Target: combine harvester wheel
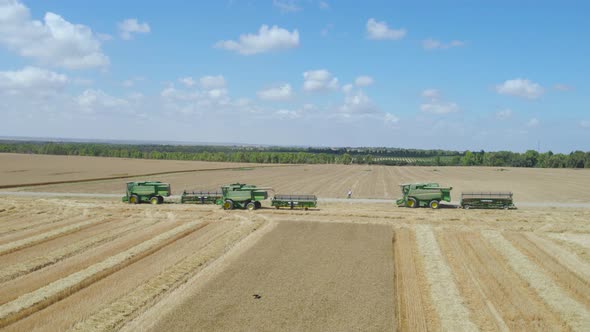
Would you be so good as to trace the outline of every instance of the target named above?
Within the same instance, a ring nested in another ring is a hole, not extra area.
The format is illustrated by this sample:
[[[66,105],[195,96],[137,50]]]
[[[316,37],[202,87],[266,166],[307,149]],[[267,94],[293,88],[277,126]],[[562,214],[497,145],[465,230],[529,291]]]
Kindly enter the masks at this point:
[[[232,210],[234,208],[234,204],[232,200],[226,200],[223,204],[223,209],[226,210]]]
[[[246,208],[250,211],[255,210],[256,208],[256,204],[253,202],[249,202],[246,206]]]
[[[429,204],[429,206],[433,209],[438,209],[440,206],[438,201],[434,200],[432,200]]]
[[[155,196],[150,198],[150,203],[154,205],[159,204],[159,200],[158,197]]]
[[[416,199],[414,198],[409,198],[407,202],[407,206],[410,208],[416,208],[418,207],[418,203]]]
[[[131,195],[129,198],[129,203],[132,204],[139,204],[139,197],[136,195]]]

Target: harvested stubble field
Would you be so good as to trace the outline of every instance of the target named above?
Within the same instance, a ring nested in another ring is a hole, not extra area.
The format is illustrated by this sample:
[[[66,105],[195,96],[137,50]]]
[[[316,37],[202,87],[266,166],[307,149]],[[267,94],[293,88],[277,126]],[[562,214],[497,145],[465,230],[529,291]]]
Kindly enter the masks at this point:
[[[118,194],[124,192],[124,182],[152,179],[170,183],[174,193],[179,194],[184,190],[214,190],[225,184],[235,182],[250,183],[274,188],[277,193],[309,193],[326,198],[345,197],[350,188],[353,192],[353,197],[394,199],[400,196],[399,184],[411,182],[436,182],[453,187],[453,198],[457,202],[461,191],[513,191],[516,202],[555,203],[590,203],[590,169],[537,169],[482,167],[427,167],[344,165],[270,165],[144,160],[105,158],[54,156],[35,156],[0,153],[0,185],[21,185],[21,188],[10,188],[4,190],[69,193],[95,193]],[[26,187],[28,183],[41,183],[101,178],[117,176],[149,174],[160,173],[155,175],[86,182],[78,182]],[[73,174],[67,175],[64,170],[68,170]]]
[[[0,197],[0,328],[9,331],[106,331],[122,329],[130,331],[259,330],[396,330],[411,331],[440,330],[562,330],[585,331],[590,322],[590,208],[526,207],[516,210],[404,209],[390,203],[322,202],[319,209],[307,211],[264,208],[256,211],[224,211],[212,205],[127,205],[113,198]],[[225,180],[282,186],[287,193],[337,182],[324,193],[337,193],[351,181],[357,184],[355,196],[371,197],[387,187],[390,198],[397,196],[397,181],[417,179],[432,172],[430,168],[323,166],[292,166],[275,168],[234,171],[211,171],[234,176]],[[537,202],[589,202],[588,193],[557,186],[563,180],[576,189],[588,184],[579,171],[545,170],[510,170],[464,169],[465,176],[501,174],[512,177],[512,189],[520,188],[524,197],[542,190],[548,198]],[[33,187],[26,190],[121,193],[122,180]],[[169,175],[175,181],[199,184],[187,174]],[[286,177],[289,169],[298,174],[312,174],[308,178]],[[209,174],[203,186],[220,180]],[[484,185],[494,184],[494,179],[477,179]],[[520,179],[512,173],[531,172]],[[345,179],[357,173],[365,175],[356,179]],[[369,188],[382,180],[386,186]],[[564,197],[560,200],[551,193],[560,192]],[[286,179],[294,180],[292,191]],[[459,170],[439,169],[450,174]],[[321,183],[321,173],[329,179]]]

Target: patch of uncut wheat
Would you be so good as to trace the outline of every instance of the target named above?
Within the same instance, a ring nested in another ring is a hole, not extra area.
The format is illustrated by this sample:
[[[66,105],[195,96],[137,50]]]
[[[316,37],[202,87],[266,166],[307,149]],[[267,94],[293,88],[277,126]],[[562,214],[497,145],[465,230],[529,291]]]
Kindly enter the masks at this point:
[[[101,279],[150,254],[154,252],[168,244],[201,228],[209,224],[199,221],[195,221],[184,224],[157,236],[116,255],[110,257],[97,264],[92,265],[85,269],[53,282],[32,292],[23,295],[13,301],[4,304],[0,306],[0,328],[40,310]]]
[[[425,225],[415,225],[416,240],[419,251],[423,258],[424,267],[425,271],[431,291],[432,300],[438,314],[441,330],[448,331],[478,331],[477,327],[470,319],[470,315],[459,292],[450,268],[443,257],[438,244],[436,240],[431,226]]]
[[[590,324],[590,312],[580,303],[571,298],[547,275],[541,269],[541,268],[532,262],[497,231],[482,231],[481,233],[488,241],[494,245],[496,249],[504,255],[512,269],[516,272],[534,288],[545,302],[554,310],[559,314],[572,330],[577,331],[587,331]]]
[[[189,278],[226,252],[236,243],[260,227],[264,222],[259,220],[252,222],[243,222],[238,226],[218,235],[208,243],[197,253],[182,260],[166,271],[130,292],[88,318],[72,327],[70,331],[114,331],[133,318],[143,310],[148,307],[164,294],[169,292],[186,282]]]
[[[89,220],[66,226],[58,229],[33,236],[1,245],[0,246],[0,255],[4,255],[9,253],[47,241],[62,236],[78,231],[85,228],[105,221],[105,219],[92,219]]]
[[[415,245],[415,240],[410,230],[406,228],[402,228],[395,231],[393,239],[394,275],[395,293],[397,302],[395,308],[395,316],[398,329],[408,331],[428,331],[425,311],[421,296],[421,291],[413,248]]]
[[[0,283],[1,283],[38,270],[57,263],[67,258],[123,236],[128,233],[137,228],[137,223],[144,227],[147,227],[158,222],[158,220],[153,220],[147,223],[143,223],[139,220],[123,227],[109,230],[98,235],[72,244],[46,254],[42,256],[36,257],[27,261],[7,266],[7,267],[0,269]]]

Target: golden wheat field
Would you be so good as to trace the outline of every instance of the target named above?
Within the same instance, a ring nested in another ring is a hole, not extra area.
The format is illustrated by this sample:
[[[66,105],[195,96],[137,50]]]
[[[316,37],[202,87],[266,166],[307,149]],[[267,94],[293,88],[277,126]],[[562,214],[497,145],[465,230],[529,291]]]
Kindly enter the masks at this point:
[[[441,168],[316,165],[265,167],[246,165],[162,161],[142,165],[142,160],[6,155],[0,154],[0,185],[10,185],[3,191],[108,194],[123,194],[124,181],[143,178],[103,179],[124,174],[130,166],[138,171],[134,174],[163,173],[150,179],[171,182],[175,193],[185,189],[206,189],[236,181],[274,187],[279,192],[312,193],[324,198],[314,210],[271,209],[267,201],[256,211],[225,211],[214,205],[149,204],[127,205],[118,196],[56,197],[36,193],[26,197],[0,194],[0,328],[7,331],[98,331],[293,330],[456,331],[537,330],[586,331],[590,325],[590,214],[589,171],[475,168]],[[453,186],[454,197],[462,190],[512,190],[517,204],[529,201],[517,210],[405,209],[385,200],[328,200],[344,196],[350,187],[355,198],[397,198],[399,182],[434,181]],[[29,187],[25,184],[62,182]],[[84,182],[68,182],[98,178],[103,180]]]

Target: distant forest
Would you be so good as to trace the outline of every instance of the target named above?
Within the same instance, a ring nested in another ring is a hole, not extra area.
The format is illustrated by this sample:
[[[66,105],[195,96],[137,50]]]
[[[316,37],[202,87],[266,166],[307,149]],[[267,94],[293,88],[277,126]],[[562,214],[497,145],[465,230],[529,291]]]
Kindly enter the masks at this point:
[[[481,166],[559,168],[590,168],[590,152],[575,151],[568,154],[555,154],[550,151],[542,153],[532,150],[521,153],[506,151],[489,152],[481,151],[459,151],[364,147],[352,148],[308,148],[286,147],[235,146],[176,145],[136,144],[84,143],[58,142],[45,142],[0,140],[0,152],[12,153],[88,156],[146,159],[257,163],[282,164],[361,164],[435,166]]]

